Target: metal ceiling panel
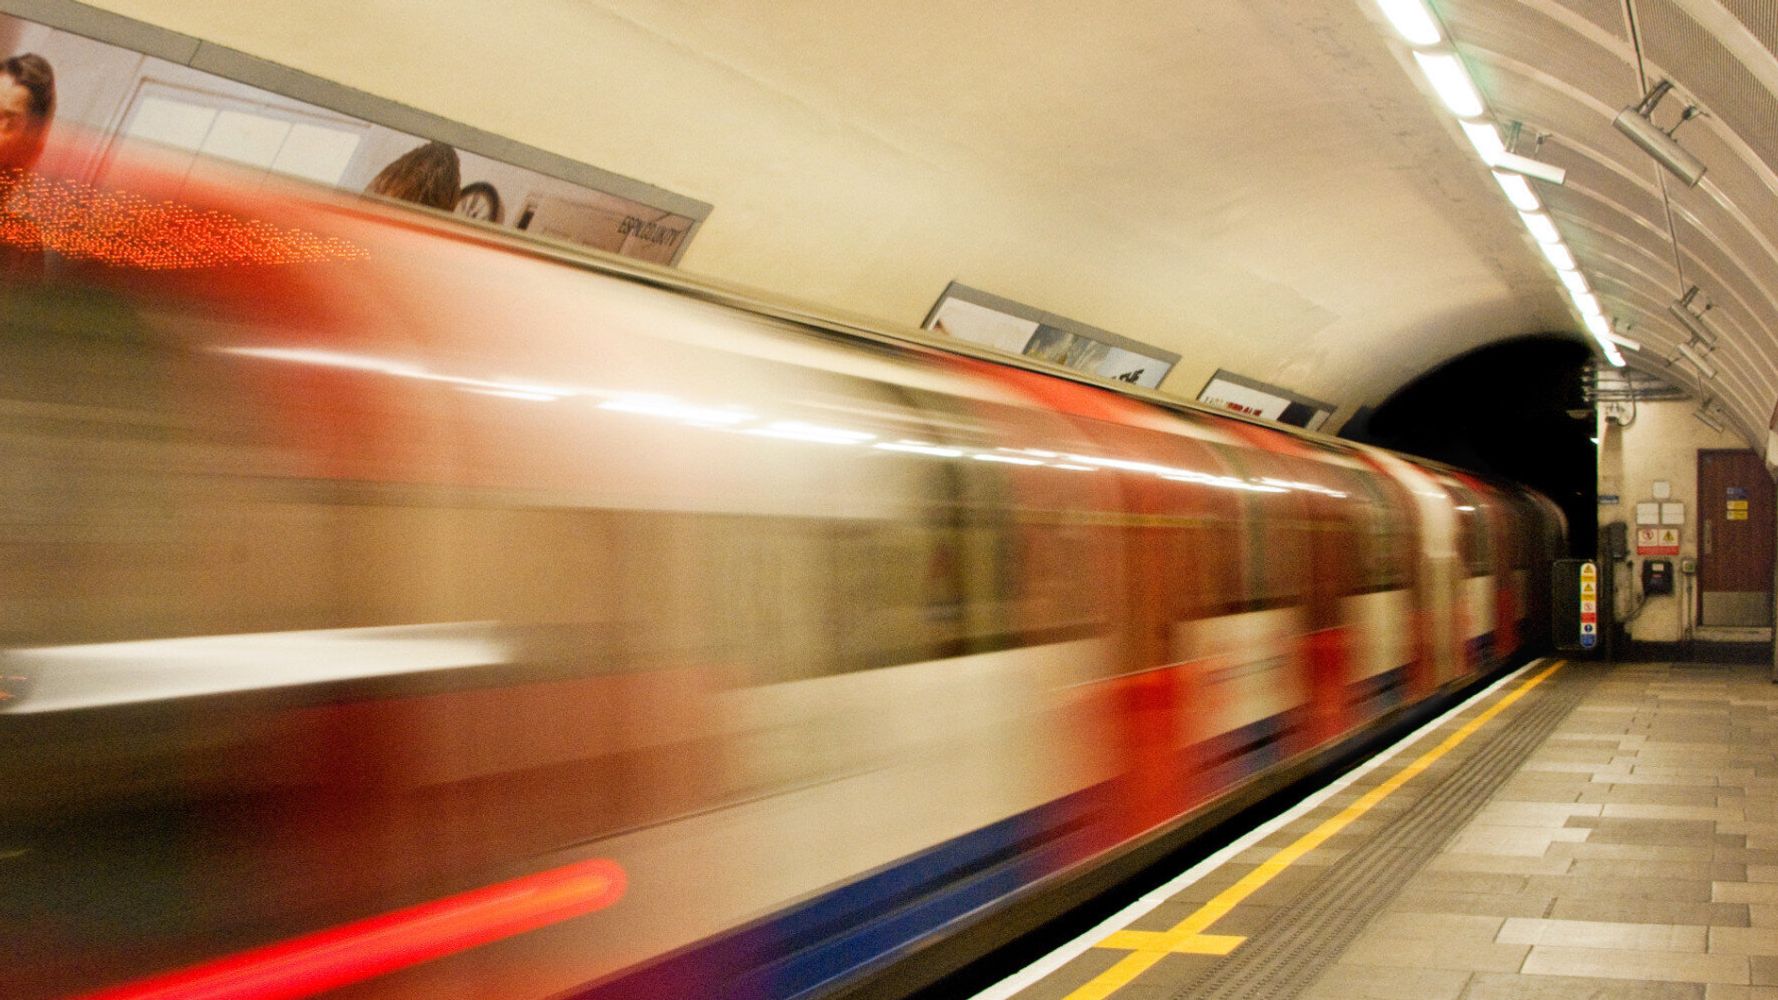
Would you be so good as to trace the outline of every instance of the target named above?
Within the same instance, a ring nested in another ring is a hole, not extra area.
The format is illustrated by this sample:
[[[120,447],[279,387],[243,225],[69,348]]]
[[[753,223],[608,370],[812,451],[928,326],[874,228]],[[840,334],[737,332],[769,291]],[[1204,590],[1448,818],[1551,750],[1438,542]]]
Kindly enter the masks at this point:
[[[1673,76],[1683,92],[1700,101],[1706,110],[1738,133],[1771,169],[1778,170],[1778,103],[1755,75],[1737,59],[1712,34],[1670,0],[1639,0],[1636,7],[1644,41],[1643,52],[1652,63]],[[1657,118],[1665,125],[1676,123],[1678,109],[1661,106],[1669,115]],[[1694,125],[1677,133],[1682,144],[1689,144]]]
[[[1723,6],[1732,12],[1736,17],[1774,56],[1778,56],[1778,5],[1769,0],[1720,0]]]
[[[1579,14],[1599,27],[1611,33],[1619,39],[1627,40],[1629,36],[1622,0],[1560,0],[1563,6]]]

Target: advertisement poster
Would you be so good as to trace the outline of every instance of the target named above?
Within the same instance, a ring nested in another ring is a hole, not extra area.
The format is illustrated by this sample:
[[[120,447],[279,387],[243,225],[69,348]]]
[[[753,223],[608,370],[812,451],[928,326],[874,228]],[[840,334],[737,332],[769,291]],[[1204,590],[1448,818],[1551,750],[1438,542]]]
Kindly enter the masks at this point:
[[[1332,415],[1335,409],[1333,405],[1313,400],[1224,371],[1219,370],[1207,383],[1198,396],[1198,401],[1214,407],[1310,430],[1319,430]]]
[[[927,317],[925,328],[1008,354],[1021,355],[1110,380],[1156,388],[1180,358],[1176,355],[953,282],[943,293]]]
[[[521,231],[667,265],[679,258],[697,220],[663,208],[542,174],[178,64],[18,18],[0,15],[0,83],[17,102],[22,128],[0,133],[0,169],[25,170],[105,188],[108,174],[117,162],[149,163],[173,177],[182,177],[201,159],[225,161],[246,172],[245,178],[280,176],[413,202]],[[45,137],[55,140],[48,155],[40,155]],[[14,133],[30,137],[25,144],[5,138]]]

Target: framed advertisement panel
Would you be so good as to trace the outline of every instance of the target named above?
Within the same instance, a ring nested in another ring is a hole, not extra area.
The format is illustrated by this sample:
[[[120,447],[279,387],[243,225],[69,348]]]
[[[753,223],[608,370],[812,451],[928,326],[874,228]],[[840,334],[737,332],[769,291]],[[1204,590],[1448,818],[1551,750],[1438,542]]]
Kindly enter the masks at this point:
[[[26,56],[48,76],[54,111],[46,126],[57,134],[54,161],[30,165],[59,177],[104,187],[107,172],[119,157],[148,158],[176,174],[182,164],[207,159],[226,161],[238,168],[411,201],[515,230],[662,264],[677,264],[711,205],[219,46],[66,0],[0,0],[0,60]]]

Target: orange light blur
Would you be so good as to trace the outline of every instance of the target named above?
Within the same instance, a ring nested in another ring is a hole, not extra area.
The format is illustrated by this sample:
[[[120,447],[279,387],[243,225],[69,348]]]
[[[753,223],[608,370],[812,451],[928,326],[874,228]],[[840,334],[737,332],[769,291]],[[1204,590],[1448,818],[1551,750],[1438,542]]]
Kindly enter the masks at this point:
[[[72,259],[152,270],[166,270],[290,264],[359,259],[368,256],[368,251],[343,239],[278,226],[216,210],[202,210],[171,200],[156,201],[125,191],[107,191],[79,181],[50,179],[33,173],[0,170],[0,242],[33,251],[50,251]]]

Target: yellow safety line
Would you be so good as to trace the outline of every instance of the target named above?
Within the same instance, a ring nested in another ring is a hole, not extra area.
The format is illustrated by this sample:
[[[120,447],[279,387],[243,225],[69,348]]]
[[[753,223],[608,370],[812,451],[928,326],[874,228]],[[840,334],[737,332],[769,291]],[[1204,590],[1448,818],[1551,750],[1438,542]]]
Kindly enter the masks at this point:
[[[1103,1000],[1170,954],[1226,955],[1244,942],[1245,937],[1201,933],[1307,853],[1314,850],[1465,741],[1488,722],[1566,664],[1561,659],[1529,679],[1397,773],[1375,787],[1311,831],[1289,844],[1172,928],[1163,932],[1119,930],[1094,946],[1131,952],[1109,969],[1067,995],[1066,1000]]]

